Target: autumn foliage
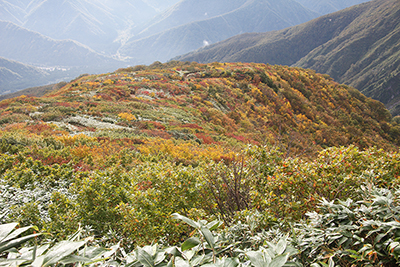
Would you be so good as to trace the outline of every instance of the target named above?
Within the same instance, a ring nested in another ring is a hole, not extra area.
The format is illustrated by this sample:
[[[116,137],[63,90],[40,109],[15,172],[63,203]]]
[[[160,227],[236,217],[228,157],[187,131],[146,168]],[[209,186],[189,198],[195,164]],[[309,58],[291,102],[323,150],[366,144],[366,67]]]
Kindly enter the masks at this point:
[[[105,240],[123,240],[131,245],[149,243],[159,236],[168,236],[167,242],[183,240],[189,235],[188,227],[167,219],[175,212],[200,219],[207,216],[223,217],[227,225],[235,212],[245,209],[258,210],[276,218],[299,219],[316,206],[322,198],[329,200],[357,197],[356,189],[369,181],[384,187],[395,188],[399,181],[399,161],[400,127],[381,103],[366,97],[354,89],[334,82],[327,76],[303,69],[259,64],[225,64],[215,63],[204,65],[193,63],[170,62],[146,67],[121,69],[113,73],[80,77],[60,89],[40,98],[20,97],[0,102],[0,184],[2,208],[7,211],[2,220],[7,221],[17,220],[23,224],[35,224],[60,239],[74,232],[80,223]],[[238,196],[242,199],[231,205]]]

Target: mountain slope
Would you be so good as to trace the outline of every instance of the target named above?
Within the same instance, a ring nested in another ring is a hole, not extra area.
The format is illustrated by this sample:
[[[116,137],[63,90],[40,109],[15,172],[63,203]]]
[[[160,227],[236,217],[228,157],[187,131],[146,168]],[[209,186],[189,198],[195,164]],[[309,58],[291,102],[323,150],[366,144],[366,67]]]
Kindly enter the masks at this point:
[[[174,5],[180,1],[182,0],[144,0],[148,5],[154,8],[157,12],[161,12],[165,10]]]
[[[10,3],[10,1],[2,0],[0,0],[0,19],[3,20],[10,21],[19,25],[21,25],[25,14],[24,10],[20,7],[14,3]]]
[[[181,1],[164,12],[158,15],[145,25],[139,29],[139,33],[132,37],[131,41],[143,38],[172,28],[190,23],[196,21],[204,20],[230,12],[242,6],[248,0],[221,0],[217,1],[213,0],[185,0]]]
[[[31,84],[40,85],[46,82],[47,76],[51,75],[47,72],[35,67],[22,64],[18,62],[5,59],[0,57],[0,95],[3,94],[12,92],[16,90],[25,88]]]
[[[370,1],[371,0],[295,0],[304,6],[322,15],[335,12],[346,8],[351,6]]]
[[[175,59],[203,62],[210,62],[214,61],[231,62],[239,61],[248,62],[260,62],[274,64],[294,65],[306,68],[312,68],[319,72],[331,75],[336,81],[348,84],[355,87],[367,95],[383,102],[389,107],[394,115],[400,114],[400,87],[398,82],[400,70],[399,43],[400,35],[400,2],[393,0],[376,0],[318,18],[312,21],[280,31],[257,34],[250,34],[240,35]]]
[[[0,21],[0,34],[2,37],[0,40],[0,56],[25,63],[39,66],[48,67],[60,66],[65,67],[75,67],[80,66],[84,67],[93,66],[101,70],[108,66],[118,66],[118,61],[112,59],[101,55],[82,45],[70,40],[54,40],[35,32],[33,32],[9,22]]]
[[[72,39],[89,46],[98,51],[107,51],[112,45],[113,41],[118,38],[120,31],[140,22],[144,19],[155,15],[156,11],[141,0],[136,0],[132,1],[124,0],[113,1],[107,0],[78,0],[60,1],[47,0],[38,2],[32,1],[28,7],[29,11],[23,26],[29,29],[40,33],[55,39]]]
[[[59,90],[40,98],[18,102],[12,99],[0,103],[0,113],[4,121],[16,123],[32,120],[36,123],[43,121],[57,125],[74,134],[90,131],[90,135],[101,136],[105,129],[113,129],[125,136],[147,136],[152,138],[154,146],[163,145],[161,139],[182,139],[190,142],[234,146],[245,143],[259,144],[270,143],[285,147],[288,154],[313,153],[326,146],[356,145],[363,148],[375,145],[384,148],[394,148],[396,144],[400,145],[400,126],[393,122],[389,113],[382,103],[366,97],[355,89],[335,83],[326,75],[318,74],[311,70],[261,64],[235,63],[222,64],[216,63],[206,65],[172,62],[165,64],[156,63],[149,67],[137,66],[102,75],[87,75],[76,79]],[[24,105],[29,105],[30,109],[38,111],[29,117],[26,115]]]
[[[172,57],[224,39],[243,32],[256,32],[281,29],[293,25],[299,24],[317,16],[318,15],[304,8],[298,3],[291,0],[273,1],[263,1],[247,0],[240,7],[229,12],[215,17],[182,25],[139,40],[133,40],[122,46],[119,52],[122,55],[131,57],[133,62],[140,63],[150,63],[156,60],[160,61],[164,61]],[[214,1],[214,5],[220,2]],[[239,1],[234,3],[241,3]]]

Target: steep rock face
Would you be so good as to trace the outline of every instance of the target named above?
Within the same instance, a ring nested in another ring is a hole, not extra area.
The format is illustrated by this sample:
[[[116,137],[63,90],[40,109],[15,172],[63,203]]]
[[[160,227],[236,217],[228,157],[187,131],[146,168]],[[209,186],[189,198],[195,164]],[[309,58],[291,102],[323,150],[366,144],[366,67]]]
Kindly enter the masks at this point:
[[[132,40],[125,44],[118,52],[122,55],[131,57],[133,62],[147,64],[157,60],[160,61],[165,61],[172,57],[212,43],[217,42],[243,32],[257,32],[280,29],[307,21],[318,16],[317,14],[306,9],[296,2],[291,0],[275,1],[260,1],[248,0],[246,1],[234,1],[232,6],[221,5],[225,8],[219,7],[220,12],[214,11],[209,13],[214,14],[220,14],[210,18],[196,21],[172,28],[138,40]],[[174,10],[170,10],[174,16],[179,18],[170,17],[167,12],[165,20],[168,23],[178,21],[186,21],[185,17],[179,17],[178,14],[182,15],[186,12],[178,12],[180,8],[185,8],[185,3],[189,1],[179,3],[176,7],[178,11]],[[211,10],[218,6],[226,1],[216,1],[210,3],[196,13],[197,18],[204,16],[208,9]],[[153,25],[141,34],[146,34],[146,31],[158,31],[157,27],[164,21],[160,19],[160,22]],[[204,0],[202,2],[208,2]]]
[[[331,75],[336,81],[354,86],[367,95],[383,102],[389,107],[394,115],[400,114],[400,87],[396,81],[399,79],[400,67],[399,47],[400,31],[400,2],[393,0],[378,0],[369,2],[321,17],[306,23],[276,32],[270,32],[259,34],[250,34],[240,35],[175,59],[203,62],[221,61],[226,62],[258,62],[291,65],[314,69],[319,72]]]

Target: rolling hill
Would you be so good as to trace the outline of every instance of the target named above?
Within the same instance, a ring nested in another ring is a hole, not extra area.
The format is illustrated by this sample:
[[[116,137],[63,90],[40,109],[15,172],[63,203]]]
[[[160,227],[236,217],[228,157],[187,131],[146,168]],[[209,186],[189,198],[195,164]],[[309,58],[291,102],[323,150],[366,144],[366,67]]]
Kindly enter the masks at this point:
[[[186,0],[179,3],[173,8],[164,13],[155,19],[149,27],[142,31],[143,38],[136,40],[135,36],[118,50],[120,55],[130,57],[132,62],[139,64],[148,64],[154,61],[165,61],[177,55],[188,52],[211,43],[217,42],[237,34],[245,32],[258,32],[281,29],[292,25],[296,25],[309,20],[319,15],[305,8],[293,0],[273,1],[261,1],[247,0],[228,1],[224,0],[218,1],[202,1],[198,3],[207,3],[189,12],[188,10],[199,4],[194,4],[192,0]],[[180,24],[192,20],[188,14],[199,20],[184,24]],[[165,29],[163,25],[174,28]],[[145,35],[155,33],[149,36]],[[138,39],[142,35],[138,35]]]
[[[171,62],[167,64],[156,63],[148,67],[140,66],[119,70],[113,73],[97,75],[85,75],[74,80],[63,87],[40,98],[9,99],[0,102],[0,113],[5,123],[21,123],[32,120],[35,125],[42,121],[55,124],[74,135],[83,132],[93,135],[99,134],[106,129],[120,130],[134,136],[146,136],[158,139],[178,139],[198,143],[215,144],[233,146],[243,143],[262,144],[268,143],[286,147],[286,153],[303,153],[312,154],[326,147],[354,144],[362,148],[373,146],[392,148],[400,144],[400,128],[391,118],[390,114],[383,104],[365,96],[353,88],[333,82],[329,76],[318,74],[311,70],[259,64],[240,63],[186,64],[178,62]],[[28,105],[33,115],[26,114],[24,105]]]
[[[331,213],[328,218],[338,217],[338,233],[343,227],[340,222],[354,203],[369,214],[372,209],[381,218],[391,201],[391,190],[362,201],[366,192],[376,192],[373,187],[398,188],[400,169],[400,120],[393,119],[382,103],[364,96],[356,89],[334,82],[329,76],[296,67],[279,66],[251,63],[213,63],[205,65],[194,63],[169,62],[120,69],[112,73],[81,76],[42,97],[21,96],[0,101],[0,205],[4,214],[1,219],[5,223],[20,221],[21,229],[33,223],[41,230],[51,234],[54,239],[65,239],[82,227],[97,238],[90,238],[97,246],[83,248],[85,255],[95,255],[95,260],[74,256],[67,263],[84,260],[97,266],[103,258],[98,256],[99,244],[124,241],[125,247],[138,247],[139,253],[128,254],[127,267],[140,252],[142,245],[163,241],[146,248],[156,251],[161,244],[183,241],[182,236],[193,238],[193,229],[169,219],[176,212],[192,217],[221,216],[229,224],[238,217],[240,230],[244,227],[243,220],[261,223],[259,228],[264,234],[271,226],[270,237],[275,240],[277,222],[284,218],[286,222],[297,222],[324,200],[327,210],[338,207],[333,201],[342,200],[339,212]],[[381,220],[372,223],[385,225],[378,231],[367,223],[368,231],[361,227],[354,229],[354,236],[360,232],[377,236],[388,235],[387,224],[392,228],[397,223],[393,218],[393,223]],[[216,242],[216,248],[226,250],[226,244],[236,243],[243,249],[243,233],[251,232],[249,226],[238,234],[237,242],[232,242],[231,236],[222,243]],[[307,250],[297,258],[310,259],[308,239],[303,238]],[[321,259],[333,249],[342,249],[335,243],[319,254]],[[159,256],[148,256],[149,261],[136,261],[136,266],[145,266]],[[345,265],[341,257],[336,263],[349,267],[355,258],[349,257]],[[358,250],[366,246],[355,237],[351,242],[359,245]],[[113,258],[103,266],[121,265]],[[363,216],[353,220],[354,224],[372,217]],[[333,229],[330,218],[322,229]],[[293,239],[303,235],[283,225],[293,233]],[[282,257],[269,266],[282,266]],[[383,208],[363,206],[380,202]],[[240,206],[234,206],[236,198],[246,202]],[[45,250],[49,247],[47,234],[43,239]],[[312,259],[296,265],[311,266]],[[304,235],[308,238],[311,228],[307,224]],[[382,243],[382,256],[386,251],[386,238]],[[108,253],[119,248],[113,245],[113,249],[99,250]],[[398,259],[393,256],[390,264],[395,266]],[[211,256],[204,267],[213,265]],[[319,237],[323,232],[319,228],[314,231]],[[231,231],[237,233],[238,226],[233,226]],[[20,262],[31,264],[24,257]],[[388,212],[386,217],[397,218]],[[198,223],[205,230],[203,220]],[[198,253],[187,249],[184,253]],[[365,238],[373,242],[378,238]],[[390,235],[395,236],[396,227]],[[180,249],[172,246],[170,251]]]
[[[0,101],[2,100],[23,96],[29,96],[40,97],[51,91],[61,88],[62,86],[66,84],[66,82],[58,82],[60,83],[44,85],[33,87],[28,88],[16,91],[17,92],[5,94],[0,94]]]
[[[400,2],[393,0],[375,0],[324,16],[303,24],[279,31],[262,33],[245,34],[237,36],[174,59],[202,62],[211,62],[215,61],[228,62],[261,62],[265,63],[291,65],[314,69],[318,72],[328,74],[338,82],[351,85],[367,95],[383,102],[391,111],[394,116],[400,114],[400,88],[398,83],[400,68],[399,46],[400,32]]]

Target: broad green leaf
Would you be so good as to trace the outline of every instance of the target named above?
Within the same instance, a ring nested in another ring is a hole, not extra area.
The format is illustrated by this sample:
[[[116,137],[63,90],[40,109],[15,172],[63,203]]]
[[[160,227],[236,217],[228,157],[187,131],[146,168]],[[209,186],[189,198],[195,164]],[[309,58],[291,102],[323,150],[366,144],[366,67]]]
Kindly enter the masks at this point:
[[[263,257],[263,253],[259,251],[248,251],[250,252],[246,252],[246,254],[250,260],[253,266],[256,267],[268,267],[269,265],[265,262]]]
[[[236,258],[232,259],[234,258],[227,258],[220,260],[217,265],[221,267],[237,267],[239,264],[238,260]]]
[[[49,266],[57,263],[65,257],[69,256],[81,247],[87,242],[85,241],[62,241],[58,243],[53,247],[45,254],[40,257],[44,257],[42,265],[45,266]]]
[[[174,257],[172,257],[166,266],[167,267],[173,267],[173,265]]]
[[[287,244],[286,240],[282,238],[282,239],[279,240],[275,248],[276,253],[279,255],[283,254],[283,253],[286,249]]]
[[[87,257],[92,259],[96,259],[102,257],[105,253],[110,251],[110,249],[103,248],[99,247],[85,247],[84,249],[80,251],[80,255],[84,257]]]
[[[399,247],[400,245],[400,243],[398,242],[391,242],[388,248],[389,251],[395,250],[394,249]]]
[[[184,251],[192,248],[202,243],[201,242],[197,237],[192,237],[188,239],[182,244],[181,248],[183,252]]]
[[[182,254],[182,253],[179,248],[178,248],[174,246],[175,247],[170,247],[166,249],[165,250],[166,253],[174,256],[181,256]]]
[[[178,267],[190,267],[190,265],[187,261],[180,257],[176,257],[175,260],[175,266]]]
[[[140,248],[138,248],[138,259],[144,266],[145,267],[154,267],[154,261],[152,257],[144,250]]]
[[[203,254],[200,256],[194,257],[194,258],[191,262],[191,266],[203,265],[201,264],[203,264],[206,257],[207,256]],[[208,260],[207,258],[206,260]]]
[[[2,242],[15,228],[18,224],[19,223],[8,223],[10,224],[6,224],[0,225],[0,242]]]
[[[216,230],[221,224],[221,222],[217,220],[215,220],[211,222],[206,225],[207,228],[211,231]]]
[[[37,247],[36,245],[32,247],[22,247],[19,251],[20,257],[18,258],[24,258],[29,259],[33,261],[39,256],[46,252],[50,246],[50,244],[47,244],[42,246]]]
[[[75,255],[70,255],[65,257],[59,261],[60,263],[65,265],[69,264],[80,263],[89,263],[93,262],[93,260],[89,258]]]
[[[181,220],[185,222],[191,226],[197,229],[200,229],[200,224],[184,216],[177,213],[173,213],[172,216],[172,218],[177,220]]]
[[[42,256],[36,257],[36,258],[31,265],[33,267],[39,267],[44,266],[43,264],[45,259],[45,255],[40,255]]]
[[[29,240],[42,234],[38,233],[38,234],[34,234],[26,236],[16,239],[4,242],[3,241],[0,245],[0,253],[1,253],[11,248],[18,246],[23,243],[24,243]]]
[[[157,249],[157,246],[150,246],[148,245],[141,248],[149,254],[149,255],[153,257],[156,253]]]
[[[19,265],[25,264],[31,261],[27,259],[0,259],[0,266],[21,266]]]
[[[16,229],[13,231],[6,237],[0,242],[2,243],[18,237],[19,235],[28,230],[34,227],[30,226],[27,226],[29,227],[24,227]]]
[[[196,251],[192,250],[188,250],[184,252],[183,253],[183,258],[189,261],[191,260],[196,253]]]
[[[211,232],[208,228],[202,226],[200,229],[201,232],[209,245],[213,250],[215,246],[215,242],[214,237]]]
[[[113,246],[104,253],[104,255],[102,255],[103,257],[108,258],[112,256],[112,255],[116,253],[116,252],[120,247],[120,243],[117,243],[117,244]]]
[[[269,266],[272,267],[282,267],[287,261],[289,257],[289,253],[285,253],[287,254],[279,255],[273,259],[272,260]]]
[[[158,265],[159,264],[163,261],[164,261],[164,260],[166,256],[165,257],[165,252],[157,252],[154,259],[154,265]]]
[[[380,242],[381,239],[387,235],[387,233],[381,233],[383,234],[378,234],[375,239],[374,243],[376,244]]]

